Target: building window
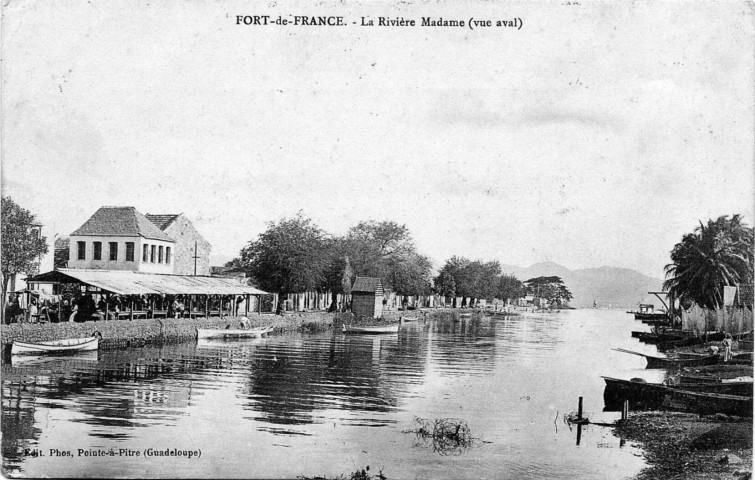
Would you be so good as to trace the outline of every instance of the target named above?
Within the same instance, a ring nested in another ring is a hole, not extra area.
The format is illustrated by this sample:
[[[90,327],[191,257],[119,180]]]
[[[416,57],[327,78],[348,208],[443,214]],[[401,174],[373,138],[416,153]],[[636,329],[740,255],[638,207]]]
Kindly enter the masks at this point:
[[[171,247],[166,247],[166,253],[165,262],[166,264],[170,264],[171,258]]]
[[[142,261],[144,262],[148,262],[149,258],[149,245],[145,244],[144,246],[143,244],[143,257]]]
[[[86,243],[83,241],[78,241],[77,244],[78,252],[77,259],[80,260],[85,260],[85,255]]]
[[[117,257],[118,249],[118,243],[116,242],[109,242],[109,257],[110,261],[117,261],[118,255]]]
[[[158,263],[163,263],[164,246],[159,246],[158,253]]]
[[[151,245],[151,252],[150,261],[151,263],[155,263],[156,257],[156,247],[155,245]]]
[[[126,242],[126,256],[125,260],[128,262],[133,262],[134,260],[135,249],[134,246],[134,242]]]
[[[93,242],[93,260],[101,260],[102,254],[102,242]]]

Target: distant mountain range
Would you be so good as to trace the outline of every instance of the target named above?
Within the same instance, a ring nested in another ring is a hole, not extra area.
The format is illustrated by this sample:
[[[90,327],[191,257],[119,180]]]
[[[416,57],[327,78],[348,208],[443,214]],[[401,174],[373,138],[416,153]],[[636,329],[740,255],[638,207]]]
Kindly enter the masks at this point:
[[[595,300],[600,307],[634,308],[640,303],[651,303],[658,307],[662,306],[659,300],[647,292],[654,291],[660,291],[663,283],[661,279],[652,278],[630,269],[610,267],[571,270],[554,262],[541,262],[525,268],[508,265],[501,265],[502,273],[512,273],[522,281],[535,277],[544,276],[558,276],[562,278],[564,283],[574,296],[571,305],[577,307],[590,307]]]

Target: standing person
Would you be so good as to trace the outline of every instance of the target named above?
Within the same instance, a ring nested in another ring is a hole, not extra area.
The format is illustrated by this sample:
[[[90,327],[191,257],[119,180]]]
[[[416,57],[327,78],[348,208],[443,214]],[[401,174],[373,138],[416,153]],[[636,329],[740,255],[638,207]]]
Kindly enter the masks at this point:
[[[728,362],[731,360],[732,356],[731,350],[733,341],[731,335],[727,332],[723,341],[722,340],[723,354],[724,358],[723,361]]]
[[[26,320],[30,323],[36,323],[38,320],[38,310],[35,299],[31,299],[28,309],[28,320]]]

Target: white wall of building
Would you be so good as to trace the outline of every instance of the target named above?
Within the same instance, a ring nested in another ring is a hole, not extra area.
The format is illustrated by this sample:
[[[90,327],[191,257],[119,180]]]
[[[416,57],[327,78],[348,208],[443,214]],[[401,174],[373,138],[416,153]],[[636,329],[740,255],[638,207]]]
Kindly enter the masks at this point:
[[[173,273],[173,257],[175,249],[173,242],[135,237],[101,236],[70,236],[70,242],[68,267],[73,268],[119,270],[130,270],[143,272],[168,274]],[[133,260],[127,260],[127,242],[134,243],[134,255]],[[117,244],[117,260],[110,260],[110,242]],[[101,243],[101,252],[99,261],[94,259],[96,241]],[[84,242],[84,260],[79,260],[79,242]],[[147,245],[147,260],[144,261],[144,245]],[[170,262],[167,261],[167,249],[170,249]],[[163,253],[161,262],[159,257],[160,247]],[[152,252],[154,246],[154,259]]]

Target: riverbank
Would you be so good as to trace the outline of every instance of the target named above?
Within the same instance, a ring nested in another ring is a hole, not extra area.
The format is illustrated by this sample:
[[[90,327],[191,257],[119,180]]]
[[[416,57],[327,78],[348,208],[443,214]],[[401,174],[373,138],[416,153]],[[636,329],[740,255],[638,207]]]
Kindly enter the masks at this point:
[[[147,319],[54,323],[37,324],[25,323],[5,325],[0,326],[0,344],[5,348],[15,341],[32,342],[40,342],[74,338],[90,337],[97,331],[102,337],[100,344],[101,348],[120,348],[187,341],[196,338],[196,328],[235,328],[240,325],[241,317],[201,317],[194,319]],[[335,313],[315,312],[287,313],[283,315],[261,314],[254,314],[246,316],[252,327],[273,327],[273,333],[292,332],[319,332],[341,327],[342,323],[398,323],[400,316],[414,316],[430,319],[458,318],[463,311],[456,309],[428,309],[408,312],[386,311],[382,319],[364,319],[356,320],[351,313]]]
[[[718,480],[740,480],[752,478],[752,454],[753,428],[752,419],[718,415],[710,417],[702,417],[694,414],[665,412],[643,412],[630,414],[629,418],[615,427],[615,434],[621,438],[637,443],[644,451],[649,466],[641,471],[635,478],[639,480],[713,479]]]
[[[194,319],[148,319],[101,321],[96,322],[33,324],[27,323],[4,325],[0,326],[0,343],[4,348],[15,341],[34,342],[52,341],[69,338],[79,338],[92,336],[97,331],[102,337],[100,344],[101,348],[116,348],[180,342],[196,338],[196,328],[236,328],[240,325],[241,317],[218,317],[206,318],[202,317]],[[282,315],[259,314],[246,316],[252,327],[272,326],[275,333],[296,331],[313,332],[328,330],[332,328],[335,315],[326,313],[297,313]]]

